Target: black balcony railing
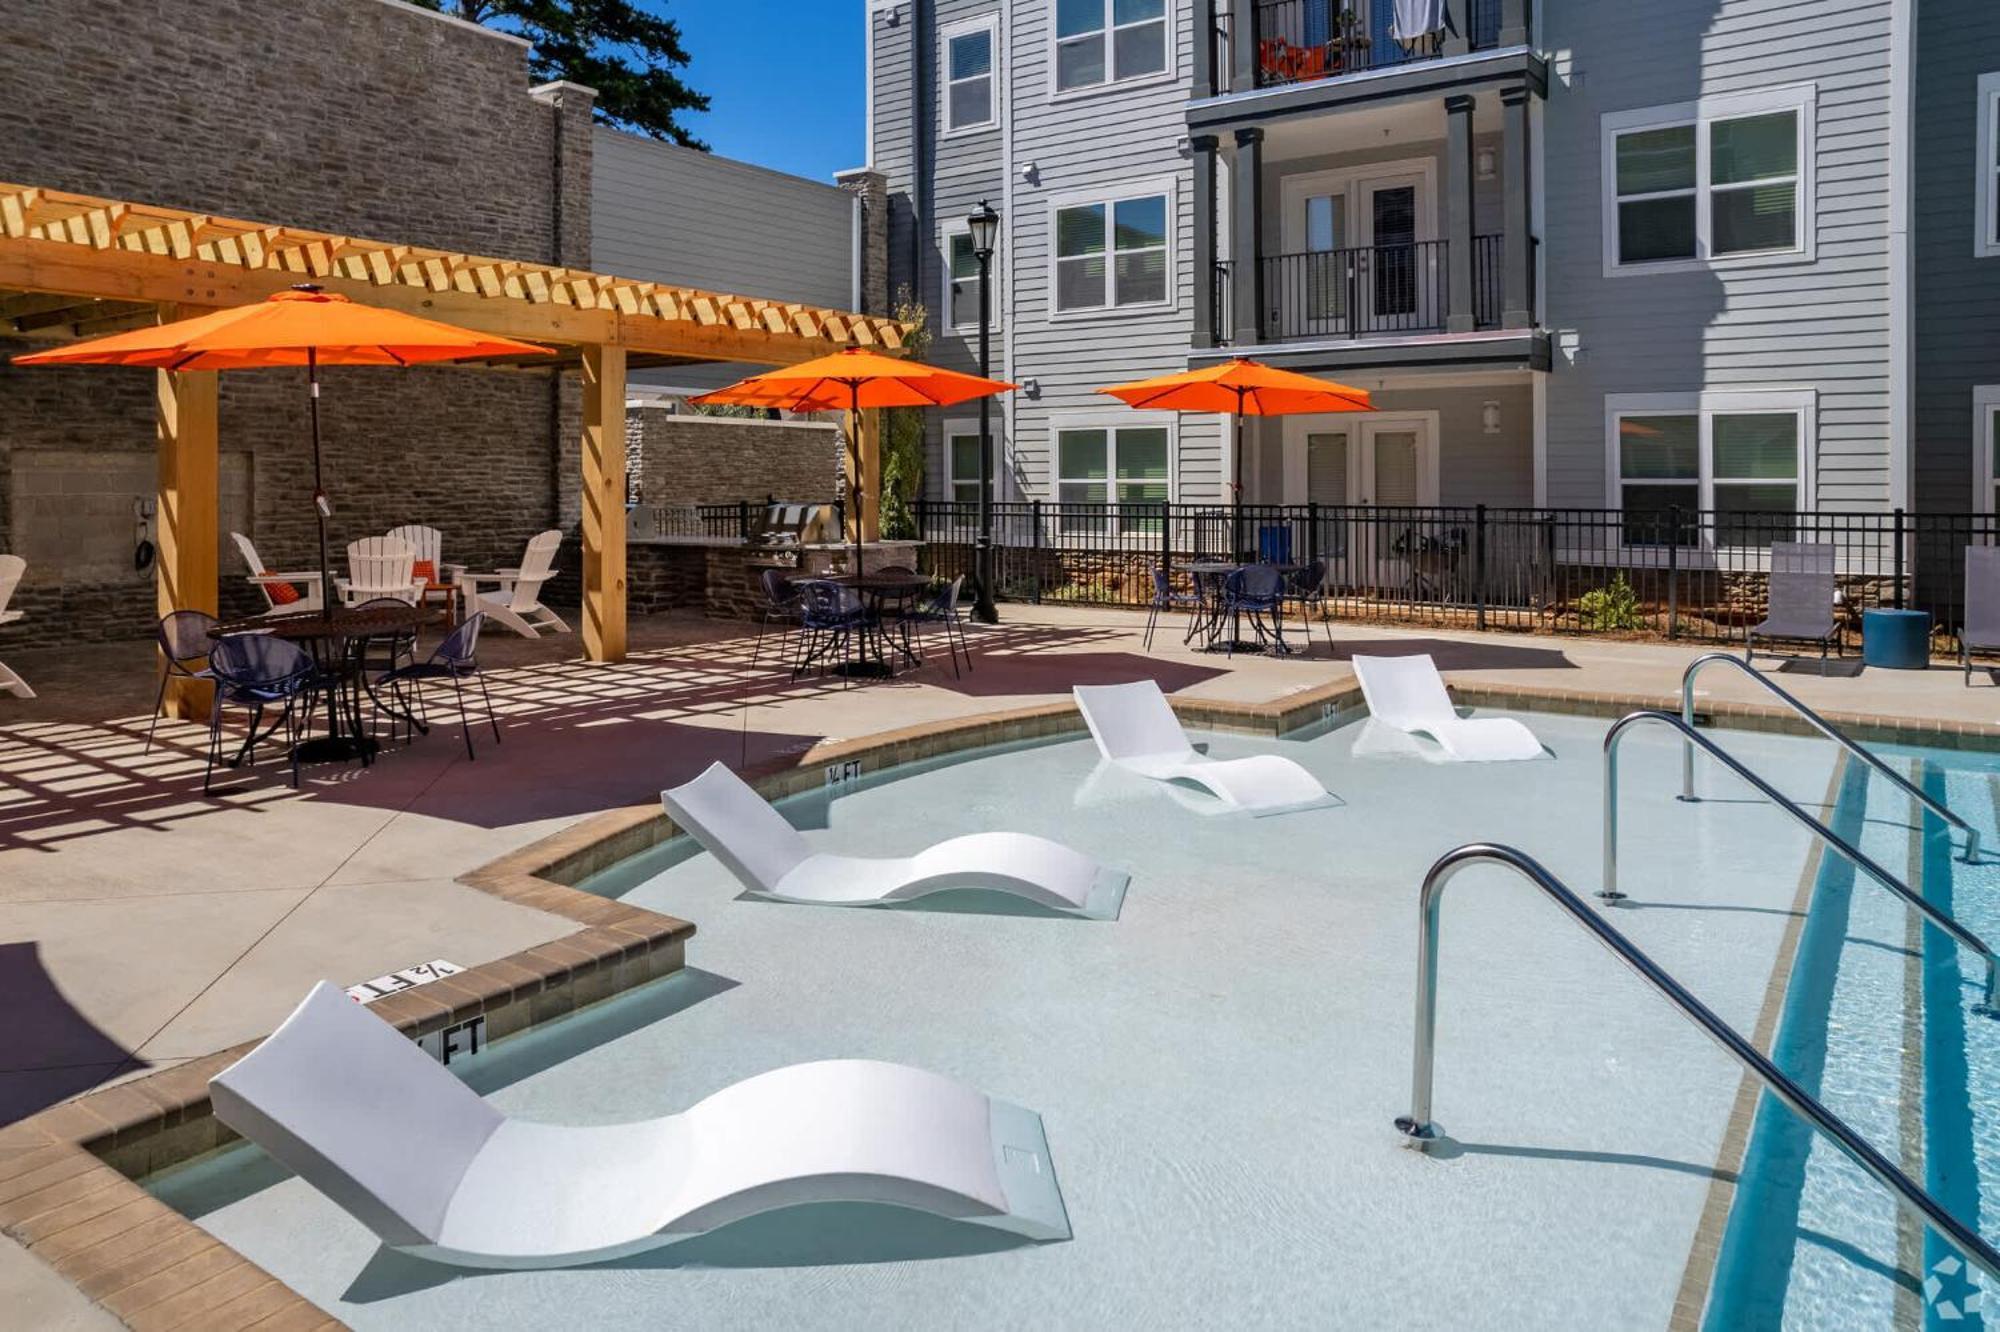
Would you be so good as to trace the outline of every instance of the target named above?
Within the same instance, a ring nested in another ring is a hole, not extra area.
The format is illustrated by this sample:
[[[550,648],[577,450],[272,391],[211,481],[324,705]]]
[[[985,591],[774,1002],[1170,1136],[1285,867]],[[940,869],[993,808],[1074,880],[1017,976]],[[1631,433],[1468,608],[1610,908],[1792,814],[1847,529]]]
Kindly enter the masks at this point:
[[[1428,241],[1265,256],[1261,261],[1264,300],[1259,335],[1267,341],[1355,338],[1444,331],[1448,327],[1452,254],[1446,241]],[[1500,322],[1504,243],[1500,236],[1478,236],[1473,239],[1472,274],[1474,327],[1497,327]],[[1217,342],[1224,342],[1230,283],[1227,273],[1217,279]]]
[[[1941,635],[1954,635],[1964,619],[1964,548],[2000,543],[2000,519],[1992,515],[1565,509],[1414,506],[1247,505],[1012,501],[994,504],[996,593],[1004,598],[1144,606],[1153,596],[1153,572],[1164,565],[1183,589],[1191,560],[1237,557],[1295,564],[1326,563],[1327,608],[1342,618],[1474,628],[1601,633],[1653,633],[1696,641],[1736,642],[1766,614],[1772,542],[1822,543],[1834,548],[1839,619],[1853,643],[1865,609],[1908,606],[1930,611]],[[970,572],[978,523],[977,504],[921,500],[916,507],[926,571],[948,577]]]
[[[1352,0],[1258,0],[1252,11],[1255,79],[1257,87],[1281,86],[1436,59],[1446,54],[1449,34],[1439,31],[1404,42],[1391,35],[1393,7],[1387,3]],[[1469,51],[1496,47],[1500,24],[1500,0],[1466,0]],[[1234,38],[1218,35],[1219,46]]]

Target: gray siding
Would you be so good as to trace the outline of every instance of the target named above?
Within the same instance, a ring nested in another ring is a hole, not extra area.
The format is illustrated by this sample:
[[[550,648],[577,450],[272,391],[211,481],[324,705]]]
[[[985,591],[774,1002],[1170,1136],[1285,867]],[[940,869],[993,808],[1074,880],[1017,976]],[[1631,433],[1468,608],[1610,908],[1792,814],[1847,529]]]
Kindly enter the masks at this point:
[[[852,304],[853,196],[833,186],[598,126],[593,132],[592,253],[598,270],[616,275],[846,309]]]
[[[1627,6],[1571,1],[1543,8],[1541,47],[1555,53],[1545,121],[1545,257],[1548,326],[1556,332],[1557,362],[1548,389],[1549,501],[1556,504],[1601,505],[1605,492],[1605,394],[1810,388],[1818,394],[1817,504],[1830,508],[1881,508],[1889,495],[1888,392],[1889,312],[1887,259],[1889,119],[1888,73],[1891,0],[1665,0],[1645,7],[1646,21],[1637,28]],[[1604,113],[1803,83],[1815,84],[1817,206],[1807,223],[1817,239],[1813,262],[1606,278],[1601,264],[1600,118]],[[1573,339],[1581,353],[1572,363],[1562,353]]]
[[[1440,505],[1457,506],[1527,507],[1532,504],[1533,403],[1531,386],[1525,383],[1384,388],[1372,393],[1373,404],[1383,413],[1436,412]],[[1246,464],[1246,503],[1284,503],[1284,422],[1268,419],[1252,423],[1253,436],[1258,442],[1254,478]],[[1498,434],[1485,434],[1482,411],[1487,400],[1500,403],[1500,428]]]
[[[1921,510],[1964,513],[1973,503],[1973,386],[2000,384],[2000,258],[1974,258],[1977,85],[1979,75],[2000,69],[2000,9],[1988,0],[1926,0],[1917,10],[1912,226],[1916,271],[1914,308],[1915,376],[1913,409],[1914,503]]]
[[[1190,165],[1181,151],[1193,37],[1185,5],[1175,5],[1174,78],[1051,101],[1049,82],[1050,7],[1044,0],[928,0],[934,19],[919,25],[906,2],[897,27],[871,14],[875,90],[872,165],[886,175],[901,206],[892,214],[891,285],[909,285],[935,316],[943,288],[939,220],[958,221],[988,198],[1003,216],[992,367],[995,374],[1038,381],[1039,394],[1004,395],[996,424],[1005,474],[1002,494],[1050,496],[1052,429],[1066,412],[1120,410],[1096,387],[1185,367],[1192,329]],[[1155,178],[1173,182],[1174,301],[1171,308],[1051,320],[1049,274],[1053,198],[1102,189],[1112,192]],[[942,139],[937,103],[937,32],[956,22],[992,12],[1001,15],[1002,126],[991,131]],[[1220,495],[1218,422],[1212,417],[1184,417],[1178,423],[1177,496],[1210,501]],[[933,194],[928,219],[912,222],[916,208],[911,55],[920,29],[928,97],[927,162]],[[933,359],[956,368],[974,368],[973,339],[945,329],[936,340]],[[934,421],[929,492],[942,493],[941,423]],[[913,224],[921,242],[921,270],[913,276],[909,256]],[[1030,162],[1037,169],[1031,181],[1020,172]],[[1007,171],[1008,136],[1014,172]]]

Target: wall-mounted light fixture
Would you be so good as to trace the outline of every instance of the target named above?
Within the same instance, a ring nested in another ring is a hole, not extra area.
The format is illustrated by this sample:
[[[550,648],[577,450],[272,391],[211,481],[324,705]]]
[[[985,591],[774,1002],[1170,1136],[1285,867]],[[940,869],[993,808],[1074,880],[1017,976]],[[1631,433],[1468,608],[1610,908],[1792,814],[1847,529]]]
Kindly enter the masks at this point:
[[[1038,379],[1031,377],[1020,380],[1020,393],[1030,399],[1038,399],[1040,395],[1040,388]]]
[[[1494,150],[1490,147],[1479,148],[1476,154],[1476,172],[1478,179],[1489,180],[1494,178],[1496,171],[1496,156]]]
[[[1019,164],[1018,172],[1024,182],[1031,184],[1037,183],[1039,175],[1039,167],[1032,159]]]
[[[1501,429],[1501,403],[1497,400],[1485,400],[1482,405],[1482,425],[1484,433],[1490,435],[1499,434]]]

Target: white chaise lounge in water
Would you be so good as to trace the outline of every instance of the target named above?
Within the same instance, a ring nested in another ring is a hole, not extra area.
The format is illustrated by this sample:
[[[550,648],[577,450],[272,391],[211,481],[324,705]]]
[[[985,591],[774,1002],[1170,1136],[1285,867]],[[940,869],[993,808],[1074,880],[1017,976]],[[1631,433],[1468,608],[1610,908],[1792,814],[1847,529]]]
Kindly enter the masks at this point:
[[[1510,718],[1467,719],[1459,717],[1432,659],[1428,654],[1390,657],[1353,656],[1351,662],[1373,719],[1406,733],[1430,735],[1449,758],[1462,761],[1495,761],[1540,758],[1545,752],[1539,740],[1523,723]]]
[[[856,857],[814,852],[803,836],[727,766],[717,761],[692,781],[662,792],[662,805],[678,826],[689,833],[755,895],[785,902],[840,906],[877,906],[906,902],[938,891],[971,889],[1003,892],[1051,909],[1091,919],[1116,919],[1130,877],[1062,844],[1032,834],[1000,831],[956,836],[905,858]]]
[[[1319,781],[1293,760],[1275,755],[1259,755],[1226,760],[1211,759],[1194,749],[1155,680],[1146,679],[1126,684],[1073,687],[1073,695],[1104,760],[1120,768],[1157,781],[1195,785],[1215,795],[1221,809],[1267,815],[1325,806],[1338,803]]]
[[[391,1247],[428,1259],[480,1268],[539,1268],[601,1261],[672,1243],[752,1215],[802,1203],[855,1202],[898,1205],[1042,1240],[1068,1239],[1070,1231],[1038,1115],[922,1069],[867,1060],[835,1060],[780,1067],[720,1090],[675,1116],[618,1125],[574,1128],[509,1119],[381,1019],[328,983],[320,982],[276,1032],[210,1083],[216,1115],[332,1200]]]

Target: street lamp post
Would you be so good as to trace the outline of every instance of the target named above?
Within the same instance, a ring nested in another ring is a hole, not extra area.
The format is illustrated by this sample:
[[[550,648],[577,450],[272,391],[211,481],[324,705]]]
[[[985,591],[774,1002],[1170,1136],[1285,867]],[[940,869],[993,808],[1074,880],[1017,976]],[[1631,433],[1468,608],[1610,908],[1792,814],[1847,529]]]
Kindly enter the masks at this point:
[[[993,594],[993,481],[994,463],[990,426],[990,397],[979,398],[979,450],[978,531],[975,555],[976,600],[973,609],[974,618],[987,625],[999,622]],[[982,199],[979,210],[967,219],[972,248],[979,267],[979,374],[989,378],[991,293],[990,271],[1000,220],[999,215]]]

